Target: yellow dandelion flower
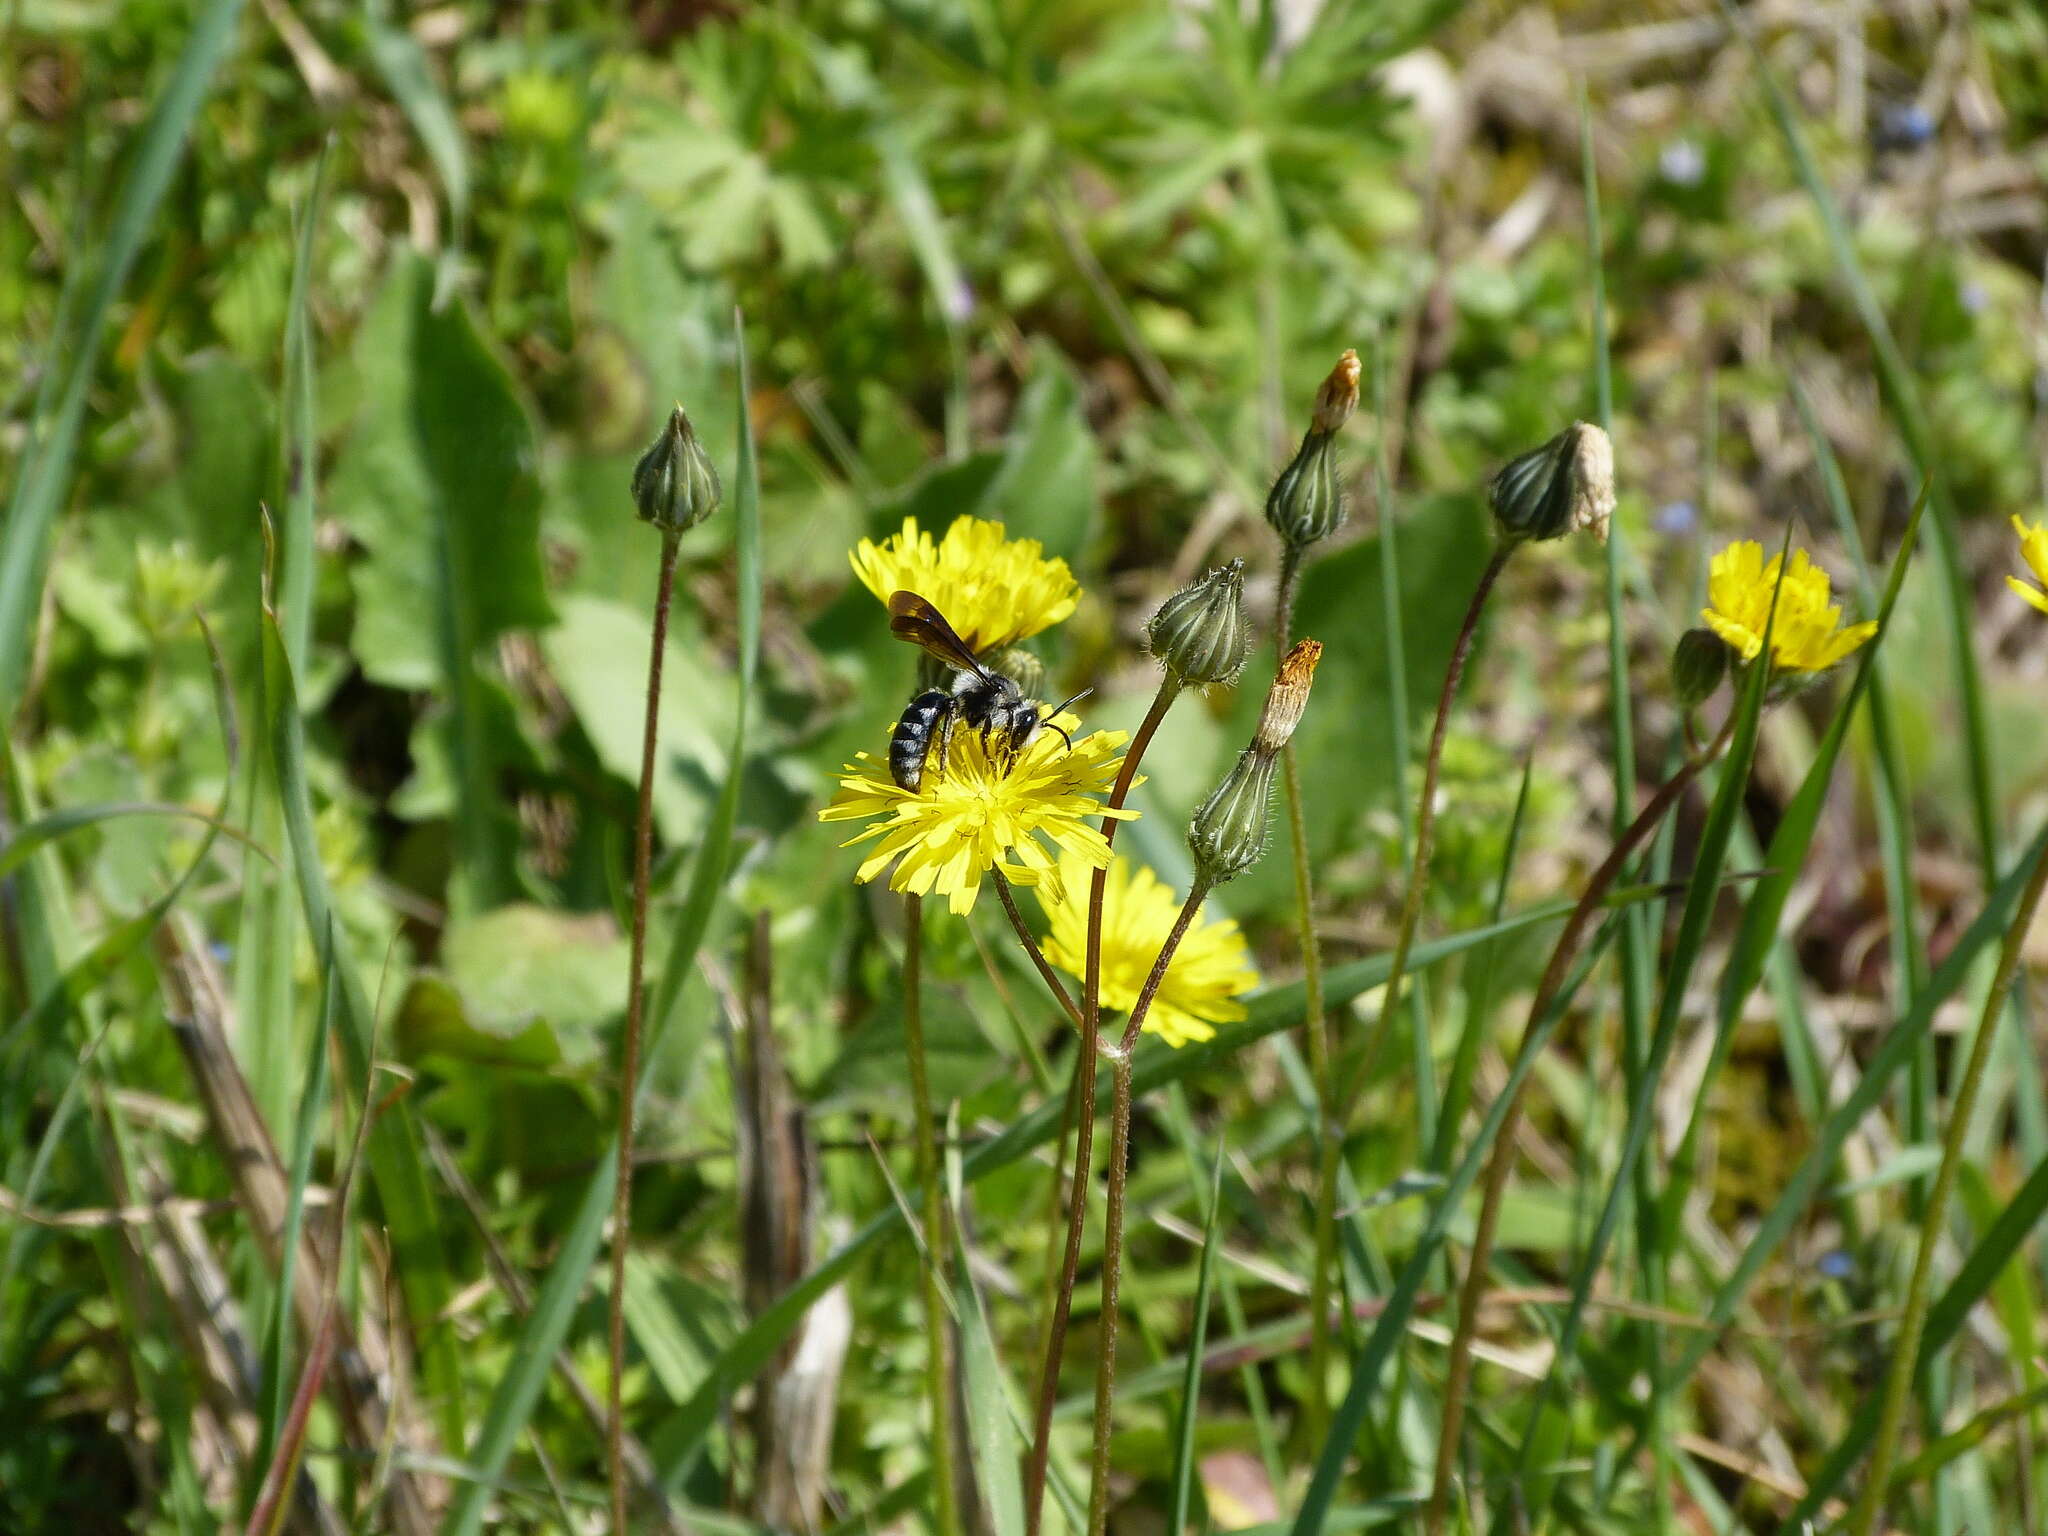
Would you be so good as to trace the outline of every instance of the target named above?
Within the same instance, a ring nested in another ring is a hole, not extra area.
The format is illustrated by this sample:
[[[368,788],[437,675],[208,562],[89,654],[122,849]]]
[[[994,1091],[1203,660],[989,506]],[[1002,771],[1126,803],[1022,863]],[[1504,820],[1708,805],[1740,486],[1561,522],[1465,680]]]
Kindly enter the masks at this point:
[[[937,542],[907,517],[900,532],[878,544],[864,538],[851,554],[852,569],[864,585],[884,604],[897,589],[914,591],[936,606],[974,653],[982,656],[1042,631],[1072,615],[1080,590],[1065,560],[1047,557],[1037,539],[1007,539],[1001,522],[963,516],[954,520]]]
[[[1235,999],[1256,987],[1259,979],[1236,921],[1196,919],[1174,954],[1142,1026],[1175,1048],[1214,1037],[1215,1024],[1243,1019],[1247,1010]],[[1100,996],[1105,1009],[1126,1013],[1133,1007],[1181,908],[1181,899],[1148,868],[1120,856],[1108,867],[1103,914]],[[1053,898],[1049,885],[1037,893],[1051,925],[1044,948],[1048,960],[1079,978],[1084,972],[1086,952],[1087,903],[1077,897],[1089,878],[1088,866],[1070,856],[1062,859],[1065,900]]]
[[[1136,819],[1135,809],[1108,811],[1101,804],[1122,765],[1125,732],[1096,731],[1075,740],[1071,752],[1056,731],[1043,729],[1012,763],[991,754],[980,732],[964,727],[955,731],[944,767],[928,764],[918,793],[897,787],[884,762],[864,752],[842,770],[839,792],[819,814],[822,821],[865,821],[869,824],[841,847],[877,840],[856,872],[858,881],[868,882],[893,865],[890,888],[911,894],[944,896],[955,914],[971,912],[985,874],[996,868],[1015,884],[1057,883],[1062,872],[1055,853],[1072,857],[1080,867],[1106,867],[1111,849],[1092,818]],[[1079,723],[1066,714],[1055,722],[1071,732]]]
[[[1866,642],[1878,627],[1873,621],[1842,627],[1840,606],[1833,602],[1830,578],[1803,550],[1795,550],[1780,586],[1781,555],[1765,561],[1761,544],[1744,540],[1723,548],[1712,560],[1709,573],[1709,603],[1701,617],[1746,663],[1759,655],[1767,622],[1771,627],[1774,664],[1781,670],[1813,673],[1832,667]],[[1778,594],[1775,619],[1771,615],[1774,590]]]
[[[2010,521],[2020,538],[2021,554],[2038,586],[2029,585],[2019,577],[2007,576],[2007,583],[2022,599],[2041,612],[2048,613],[2048,525],[2028,525],[2015,514]]]

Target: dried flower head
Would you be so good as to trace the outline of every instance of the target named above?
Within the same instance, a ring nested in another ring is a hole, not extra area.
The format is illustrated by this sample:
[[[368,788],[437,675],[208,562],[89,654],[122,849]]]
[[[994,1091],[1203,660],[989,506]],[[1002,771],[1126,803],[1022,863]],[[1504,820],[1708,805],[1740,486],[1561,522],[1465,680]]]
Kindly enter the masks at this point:
[[[1316,668],[1323,650],[1321,643],[1312,639],[1304,639],[1296,644],[1282,660],[1262,710],[1252,745],[1254,750],[1269,754],[1280,752],[1291,739],[1305,712]]]
[[[1612,443],[1605,431],[1590,423],[1576,422],[1544,444],[1514,458],[1489,483],[1488,500],[1504,539],[1548,541],[1575,530],[1589,532],[1602,543],[1606,540],[1616,502]]]
[[[1333,434],[1339,430],[1354,412],[1358,400],[1361,365],[1355,349],[1346,349],[1331,372],[1319,387],[1312,414],[1312,431]]]

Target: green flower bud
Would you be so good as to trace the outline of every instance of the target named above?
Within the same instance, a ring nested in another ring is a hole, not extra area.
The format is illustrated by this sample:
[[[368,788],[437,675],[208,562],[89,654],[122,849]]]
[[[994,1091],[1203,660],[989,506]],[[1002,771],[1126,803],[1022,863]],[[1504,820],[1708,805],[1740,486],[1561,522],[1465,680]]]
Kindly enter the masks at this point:
[[[1277,479],[1267,499],[1265,517],[1289,547],[1298,550],[1325,539],[1342,525],[1346,514],[1334,445],[1336,436],[1355,408],[1361,367],[1355,351],[1347,350],[1318,390],[1309,427],[1293,460]]]
[[[1196,885],[1208,889],[1235,878],[1254,866],[1264,854],[1268,841],[1270,797],[1277,755],[1246,748],[1231,771],[1195,812],[1188,830],[1188,842],[1194,861]]]
[[[1298,643],[1283,660],[1263,708],[1255,735],[1228,775],[1195,812],[1187,834],[1198,886],[1207,889],[1239,876],[1258,862],[1266,849],[1269,820],[1268,810],[1275,766],[1303,716],[1322,647],[1317,641],[1307,640]]]
[[[1712,630],[1703,627],[1688,630],[1678,639],[1671,658],[1671,674],[1674,693],[1681,708],[1691,710],[1704,702],[1718,690],[1727,674],[1730,660],[1730,647]]]
[[[1514,458],[1495,475],[1488,488],[1489,503],[1504,538],[1512,540],[1549,540],[1575,530],[1589,531],[1604,544],[1615,504],[1612,443],[1605,432],[1597,426],[1578,421],[1539,447]]]
[[[990,669],[1015,681],[1024,697],[1034,699],[1043,698],[1047,677],[1046,665],[1035,653],[1021,645],[1010,645],[1002,648],[982,660]]]
[[[1236,677],[1250,649],[1252,634],[1243,606],[1243,561],[1233,559],[1228,565],[1216,568],[1165,601],[1146,626],[1149,648],[1167,671],[1182,683],[1197,685],[1229,682]]]
[[[719,476],[703,448],[685,411],[677,404],[659,437],[641,457],[634,469],[630,488],[639,517],[671,534],[679,534],[697,525],[714,512],[723,496]]]

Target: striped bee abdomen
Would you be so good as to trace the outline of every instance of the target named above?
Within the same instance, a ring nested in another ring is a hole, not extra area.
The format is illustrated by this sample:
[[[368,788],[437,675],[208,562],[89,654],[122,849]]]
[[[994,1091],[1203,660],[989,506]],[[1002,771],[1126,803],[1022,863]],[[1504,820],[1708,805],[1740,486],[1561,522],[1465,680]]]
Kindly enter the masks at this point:
[[[895,783],[906,792],[915,793],[920,789],[926,761],[932,747],[935,733],[940,723],[956,706],[955,696],[942,690],[933,689],[918,694],[906,707],[892,733],[889,752],[890,772]]]

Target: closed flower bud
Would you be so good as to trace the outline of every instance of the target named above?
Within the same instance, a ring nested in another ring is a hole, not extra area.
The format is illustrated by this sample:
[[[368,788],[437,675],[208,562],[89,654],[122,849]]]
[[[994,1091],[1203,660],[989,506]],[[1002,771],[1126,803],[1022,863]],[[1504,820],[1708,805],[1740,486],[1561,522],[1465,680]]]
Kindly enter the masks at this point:
[[[1335,450],[1335,437],[1356,408],[1361,367],[1356,352],[1347,349],[1318,389],[1309,425],[1295,456],[1273,485],[1264,510],[1268,521],[1290,548],[1298,551],[1332,535],[1343,523],[1346,513]]]
[[[1343,524],[1346,511],[1334,445],[1335,433],[1310,429],[1296,455],[1273,484],[1264,511],[1270,524],[1290,548],[1301,549],[1327,538]]]
[[[1577,422],[1541,446],[1514,458],[1495,475],[1488,489],[1489,502],[1503,537],[1513,540],[1549,540],[1580,529],[1605,542],[1616,503],[1612,444],[1605,431],[1589,423]]]
[[[1674,693],[1681,708],[1691,710],[1704,702],[1718,690],[1728,671],[1730,651],[1726,643],[1709,628],[1693,628],[1682,634],[1674,649],[1671,660],[1671,674]]]
[[[1043,660],[1022,645],[1005,646],[982,660],[990,669],[1014,681],[1025,698],[1043,698],[1048,673]],[[950,675],[951,669],[942,665],[942,671]]]
[[[1248,653],[1253,636],[1243,608],[1243,561],[1236,560],[1214,569],[1165,601],[1146,626],[1150,650],[1171,676],[1182,683],[1197,685],[1229,682],[1237,675]]]
[[[684,409],[677,405],[662,432],[637,462],[630,487],[639,517],[671,534],[679,534],[705,520],[719,506],[722,490],[718,474],[704,450]]]
[[[1290,741],[1305,712],[1316,667],[1323,649],[1319,641],[1304,639],[1296,644],[1283,659],[1263,707],[1251,748],[1269,756],[1279,753]]]
[[[1243,751],[1229,774],[1195,812],[1187,832],[1198,886],[1207,889],[1235,878],[1254,866],[1264,854],[1268,839],[1270,796],[1277,756],[1253,748]]]

